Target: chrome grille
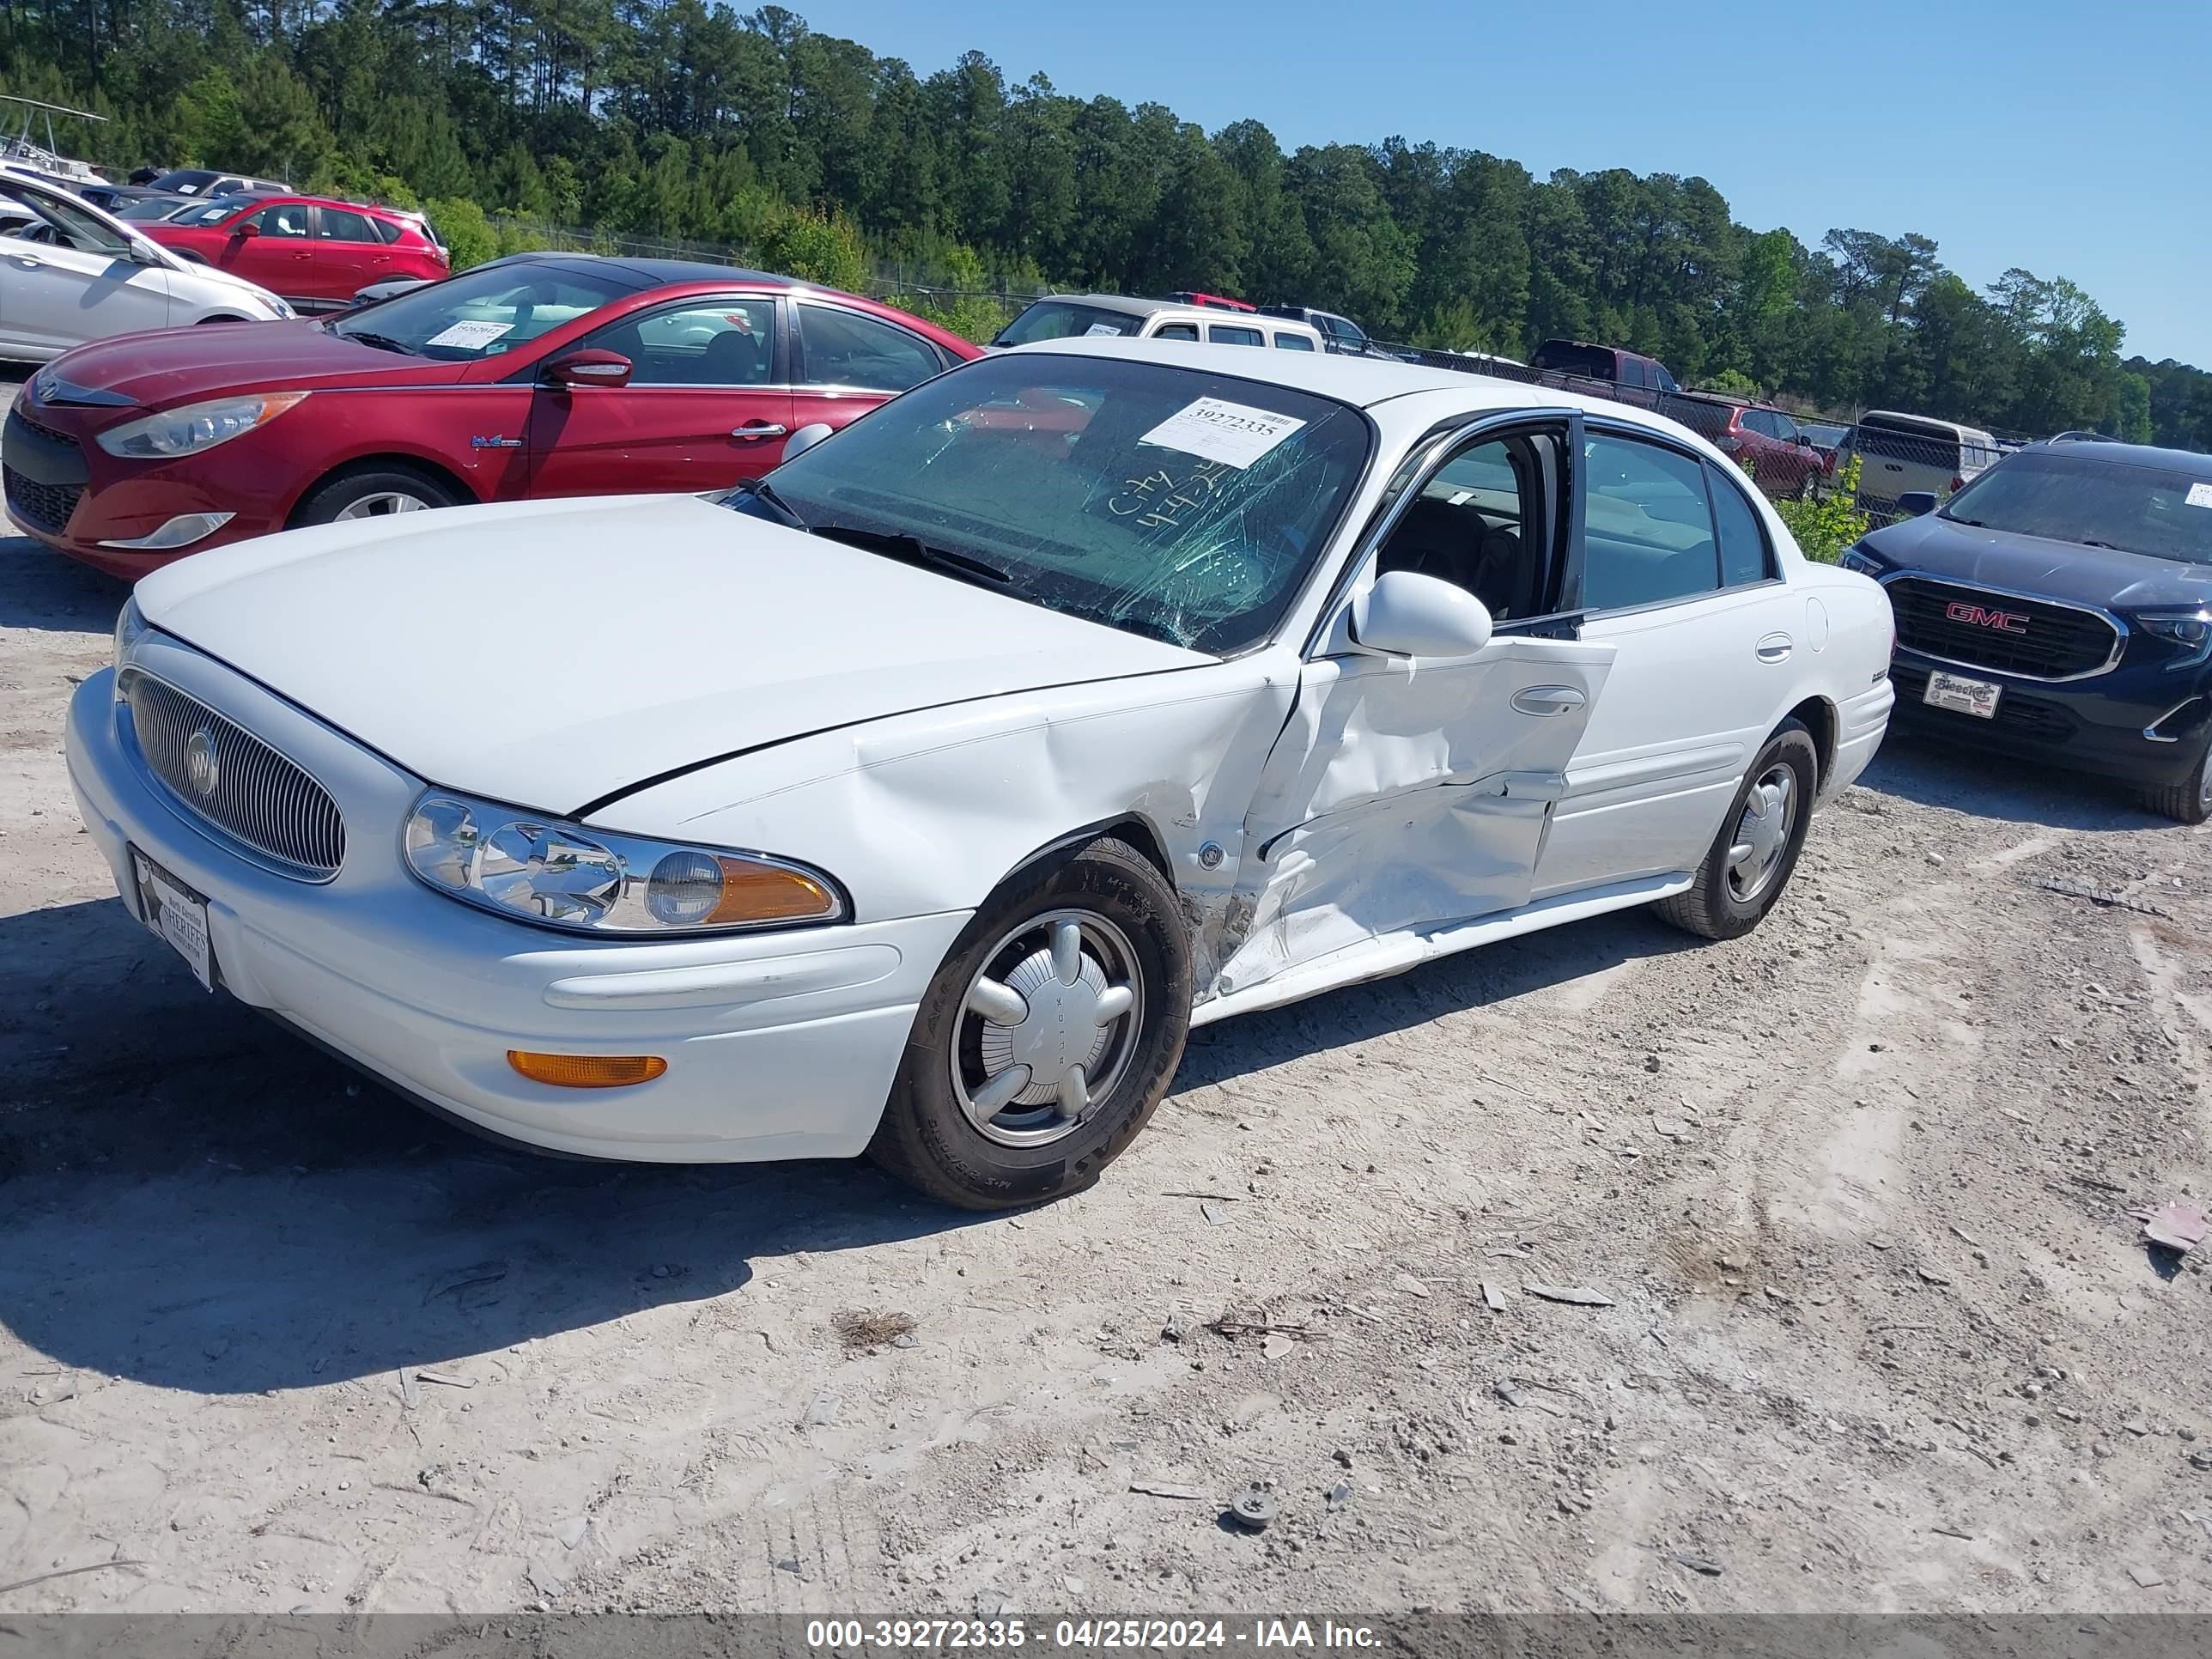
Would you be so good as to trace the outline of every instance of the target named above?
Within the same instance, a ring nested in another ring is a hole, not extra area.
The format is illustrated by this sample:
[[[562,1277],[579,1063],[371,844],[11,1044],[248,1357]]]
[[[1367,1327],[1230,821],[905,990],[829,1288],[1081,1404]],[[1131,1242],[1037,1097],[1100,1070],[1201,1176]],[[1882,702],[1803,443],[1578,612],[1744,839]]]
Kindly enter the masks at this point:
[[[2118,660],[2124,639],[2112,621],[2099,611],[1915,574],[1892,576],[1884,582],[1893,604],[1898,639],[1904,647],[1943,661],[2053,682],[2086,678],[2110,670]],[[2002,628],[1990,625],[1992,617],[2002,617]]]
[[[344,857],[344,830],[338,808],[328,793],[301,769],[221,714],[140,670],[125,669],[122,687],[140,760],[179,806],[210,824],[282,873],[318,882],[334,877]]]

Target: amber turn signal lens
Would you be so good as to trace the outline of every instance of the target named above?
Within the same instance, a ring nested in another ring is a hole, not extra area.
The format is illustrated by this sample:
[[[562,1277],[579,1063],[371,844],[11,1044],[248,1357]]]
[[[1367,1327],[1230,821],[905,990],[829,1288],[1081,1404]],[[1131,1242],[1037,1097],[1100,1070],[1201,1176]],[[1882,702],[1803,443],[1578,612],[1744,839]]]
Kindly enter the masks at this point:
[[[667,1068],[665,1059],[644,1055],[617,1056],[557,1054],[511,1050],[506,1054],[509,1064],[520,1075],[540,1083],[569,1088],[608,1088],[626,1086],[648,1082],[664,1074]]]
[[[798,870],[723,856],[717,859],[722,879],[720,900],[706,921],[710,924],[739,921],[792,921],[827,917],[836,914],[839,901],[824,885]]]

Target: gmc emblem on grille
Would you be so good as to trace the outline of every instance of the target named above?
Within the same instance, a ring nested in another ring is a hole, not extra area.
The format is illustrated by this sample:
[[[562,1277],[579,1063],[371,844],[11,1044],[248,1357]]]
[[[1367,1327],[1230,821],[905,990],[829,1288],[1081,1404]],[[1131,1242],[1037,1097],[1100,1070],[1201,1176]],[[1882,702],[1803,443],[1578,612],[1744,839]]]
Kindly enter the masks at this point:
[[[2027,615],[1986,609],[1972,602],[1952,602],[1946,606],[1945,615],[1949,621],[1966,625],[1984,627],[2014,634],[2026,634],[2030,618]]]
[[[205,726],[191,733],[185,745],[186,780],[192,791],[204,800],[212,797],[220,783],[221,769],[213,732]]]

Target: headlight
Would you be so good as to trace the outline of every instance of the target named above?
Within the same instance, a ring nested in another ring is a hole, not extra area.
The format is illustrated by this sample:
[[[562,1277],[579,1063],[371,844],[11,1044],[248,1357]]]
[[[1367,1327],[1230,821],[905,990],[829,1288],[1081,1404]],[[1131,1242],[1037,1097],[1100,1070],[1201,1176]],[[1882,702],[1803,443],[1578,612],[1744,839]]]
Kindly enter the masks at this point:
[[[297,313],[289,303],[278,296],[270,295],[270,303],[276,319],[288,320],[295,319]]]
[[[1838,562],[1842,568],[1871,576],[1878,576],[1884,573],[1884,565],[1864,550],[1862,544],[1855,544],[1844,550]]]
[[[2189,610],[2138,613],[2130,619],[2150,635],[2182,649],[2187,654],[2167,666],[2185,668],[2204,659],[2212,643],[2212,607]]]
[[[830,878],[787,860],[757,854],[681,845],[591,830],[495,804],[434,792],[419,799],[406,827],[405,854],[410,867],[426,883],[460,900],[510,916],[578,932],[611,934],[694,933],[844,919],[844,899]]]
[[[300,403],[310,394],[305,392],[283,392],[224,398],[183,406],[120,425],[98,434],[97,441],[106,453],[125,459],[161,459],[199,453],[253,429]]]
[[[130,652],[138,639],[149,629],[134,599],[127,597],[116,621],[113,635],[113,665],[119,676]]]

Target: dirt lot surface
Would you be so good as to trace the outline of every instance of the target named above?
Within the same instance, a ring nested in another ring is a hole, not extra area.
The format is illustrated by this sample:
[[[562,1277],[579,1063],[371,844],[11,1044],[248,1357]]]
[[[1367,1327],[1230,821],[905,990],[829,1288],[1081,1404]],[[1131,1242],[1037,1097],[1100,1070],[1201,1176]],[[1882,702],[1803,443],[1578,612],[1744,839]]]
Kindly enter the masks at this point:
[[[1096,1190],[1036,1212],[981,1220],[932,1208],[859,1165],[627,1170],[505,1155],[452,1133],[218,998],[127,917],[74,815],[59,744],[71,684],[104,663],[118,588],[13,542],[0,566],[0,1609],[488,1611],[523,1607],[1047,1613],[1202,1608],[2212,1609],[2212,1301],[2201,1261],[2153,1256],[2124,1212],[2212,1181],[2212,835],[2159,824],[2112,793],[1898,744],[1818,823],[1788,901],[1750,939],[1705,946],[1635,914],[1559,930],[1200,1035],[1156,1123]],[[1224,1504],[1251,1480],[1271,1483],[1280,1518],[1256,1534],[1224,1522]],[[1534,1286],[1589,1287],[1604,1306],[1542,1299]]]

